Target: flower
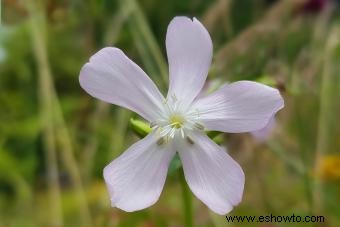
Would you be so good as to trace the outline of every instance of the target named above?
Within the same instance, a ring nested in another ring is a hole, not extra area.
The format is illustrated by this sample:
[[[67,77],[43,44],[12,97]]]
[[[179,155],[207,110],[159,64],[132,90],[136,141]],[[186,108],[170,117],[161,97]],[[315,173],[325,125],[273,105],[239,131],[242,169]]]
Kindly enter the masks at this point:
[[[322,157],[321,160],[319,167],[316,171],[316,177],[320,177],[322,180],[329,181],[335,181],[340,180],[340,155],[336,154],[330,154]]]
[[[202,24],[195,18],[192,20],[186,17],[175,17],[171,22],[168,28],[166,38],[166,44],[169,67],[169,90],[165,99],[146,73],[133,62],[118,48],[107,47],[94,54],[81,70],[79,79],[81,87],[92,96],[106,102],[122,106],[135,112],[148,121],[153,129],[151,133],[130,147],[120,156],[104,168],[104,178],[110,195],[112,207],[116,207],[129,212],[143,209],[152,205],[158,200],[165,182],[169,164],[176,152],[180,155],[186,180],[192,192],[213,211],[219,214],[225,214],[229,212],[241,201],[244,187],[244,174],[240,166],[226,153],[224,149],[216,144],[205,135],[204,130],[211,130],[235,133],[248,132],[263,128],[274,114],[283,107],[283,100],[278,90],[255,82],[243,81],[228,84],[207,96],[196,98],[200,92],[206,80],[212,57],[212,42],[209,34]]]

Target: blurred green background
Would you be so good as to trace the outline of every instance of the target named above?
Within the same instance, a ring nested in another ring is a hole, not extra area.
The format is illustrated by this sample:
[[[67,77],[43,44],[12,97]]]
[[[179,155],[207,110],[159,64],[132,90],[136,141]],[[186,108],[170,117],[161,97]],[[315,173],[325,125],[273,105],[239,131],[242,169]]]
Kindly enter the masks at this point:
[[[304,226],[340,226],[340,44],[340,9],[337,1],[317,0],[187,0],[160,1],[156,0],[45,0],[1,0],[0,55],[0,227],[15,226],[144,226],[300,226],[300,223],[228,223],[225,217],[213,214],[184,187],[181,170],[176,162],[172,164],[162,195],[154,206],[139,212],[127,213],[111,207],[102,176],[102,168],[140,138],[130,125],[130,118],[139,118],[129,111],[96,100],[85,93],[79,86],[78,78],[80,69],[96,51],[106,46],[117,46],[145,70],[162,90],[166,92],[168,72],[164,43],[167,26],[174,16],[184,15],[198,18],[210,32],[214,46],[214,58],[208,80],[218,84],[245,79],[263,82],[280,90],[285,100],[285,108],[277,114],[275,128],[261,140],[249,133],[222,135],[222,144],[227,147],[232,157],[240,163],[247,175],[243,201],[229,215],[323,215],[326,223],[309,223]]]

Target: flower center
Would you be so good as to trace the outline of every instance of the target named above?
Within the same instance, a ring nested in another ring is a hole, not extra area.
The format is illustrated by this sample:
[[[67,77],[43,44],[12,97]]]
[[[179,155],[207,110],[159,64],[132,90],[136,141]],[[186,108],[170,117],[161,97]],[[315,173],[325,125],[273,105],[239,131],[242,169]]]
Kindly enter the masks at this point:
[[[150,124],[153,129],[157,131],[159,138],[157,142],[158,146],[168,142],[169,140],[174,139],[176,135],[184,139],[186,138],[189,143],[193,145],[193,141],[189,137],[189,132],[193,130],[200,130],[200,131],[204,130],[204,126],[199,123],[199,114],[198,110],[193,110],[183,105],[183,102],[177,99],[175,95],[171,95],[169,99],[165,100],[164,104],[164,108],[160,118]]]
[[[171,128],[175,128],[177,129],[182,128],[185,122],[185,121],[184,117],[178,114],[173,114],[175,115],[171,115],[169,119],[170,125],[173,127]]]

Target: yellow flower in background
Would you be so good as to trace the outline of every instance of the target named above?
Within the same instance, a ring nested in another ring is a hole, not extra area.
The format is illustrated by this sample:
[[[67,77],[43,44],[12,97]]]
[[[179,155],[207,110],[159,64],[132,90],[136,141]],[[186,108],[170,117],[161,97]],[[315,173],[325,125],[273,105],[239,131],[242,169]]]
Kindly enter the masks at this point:
[[[321,162],[320,167],[317,171],[318,176],[322,177],[320,178],[327,181],[337,180],[340,180],[340,155],[338,154],[336,155],[327,155],[322,158]]]

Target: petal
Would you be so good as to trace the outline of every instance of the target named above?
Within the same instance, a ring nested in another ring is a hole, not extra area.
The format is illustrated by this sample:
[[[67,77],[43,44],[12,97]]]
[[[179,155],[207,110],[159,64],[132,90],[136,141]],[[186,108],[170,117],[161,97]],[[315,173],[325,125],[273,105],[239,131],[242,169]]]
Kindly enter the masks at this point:
[[[231,211],[242,199],[245,178],[241,167],[225,152],[223,148],[217,145],[206,136],[197,132],[191,134],[190,137],[194,142],[189,143],[183,140],[177,148],[181,159],[186,180],[191,190],[195,195],[199,199],[209,207],[213,211],[222,215]]]
[[[267,140],[269,138],[273,131],[275,127],[276,123],[274,116],[272,116],[269,121],[265,127],[259,130],[253,131],[252,130],[251,134],[258,142],[263,142]]]
[[[169,66],[170,82],[168,94],[168,97],[176,96],[177,99],[190,103],[198,94],[202,88],[206,79],[212,59],[212,42],[209,33],[199,21],[195,18],[192,20],[186,17],[175,17],[168,27],[166,38],[166,44]]]
[[[152,133],[146,137],[133,145],[120,156],[104,168],[104,178],[108,188],[111,200],[111,206],[130,212],[146,208],[154,204],[158,200],[165,182],[169,164],[175,152],[169,144],[157,145],[156,141],[157,137]]]
[[[199,118],[204,126],[209,130],[212,130],[235,133],[246,132],[258,130],[266,126],[272,116],[284,106],[284,102],[278,90],[259,83],[248,81],[239,81],[222,87],[217,91],[206,97],[198,99],[193,105],[192,109],[199,113]]]
[[[90,58],[89,62],[82,67],[79,79],[81,87],[92,96],[97,98],[103,101],[122,106],[131,110],[137,113],[147,120],[152,121],[158,118],[164,98],[163,97],[155,85],[142,69],[128,58],[120,49],[108,47],[102,49]]]

